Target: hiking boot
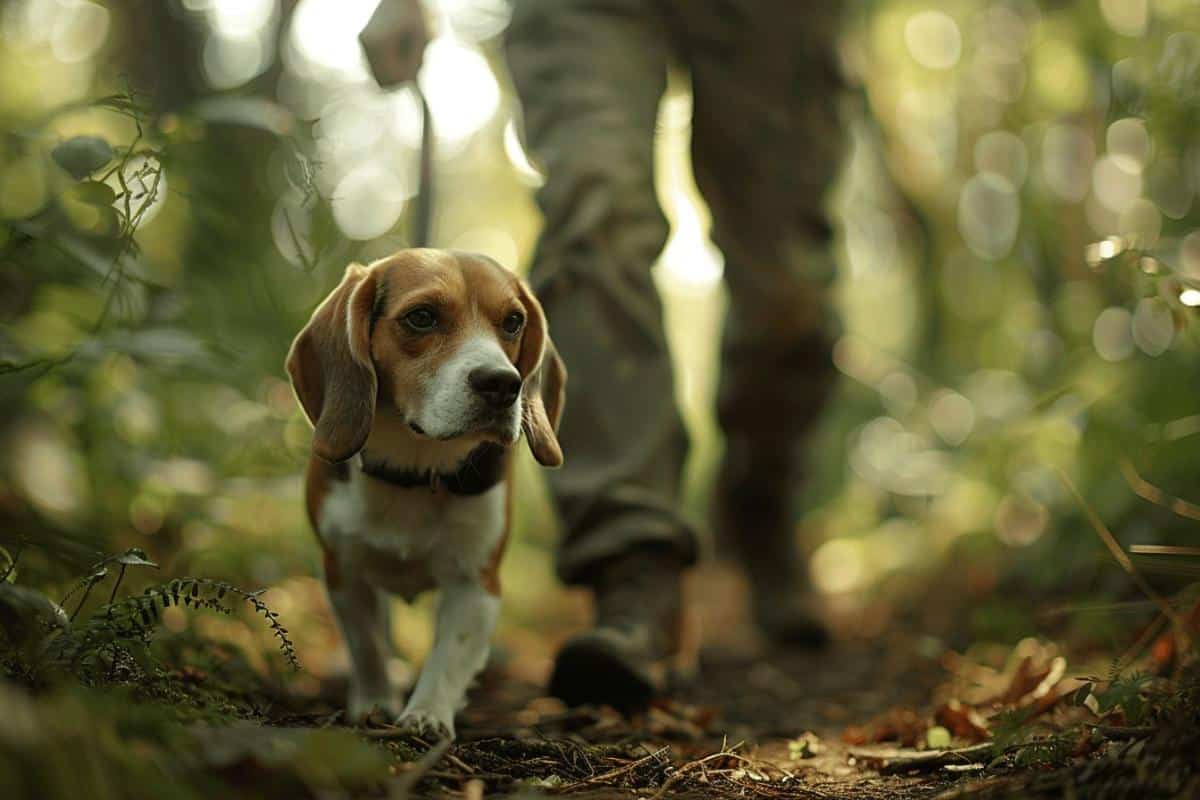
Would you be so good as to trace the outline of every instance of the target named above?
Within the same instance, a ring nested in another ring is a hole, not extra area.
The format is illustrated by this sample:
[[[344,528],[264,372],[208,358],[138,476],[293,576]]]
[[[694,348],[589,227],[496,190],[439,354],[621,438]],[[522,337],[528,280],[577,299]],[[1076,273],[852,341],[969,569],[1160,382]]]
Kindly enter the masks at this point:
[[[819,650],[830,642],[830,631],[813,609],[810,599],[798,593],[795,585],[779,589],[770,589],[765,584],[755,583],[752,595],[752,606],[755,621],[766,637],[775,644]]]
[[[588,703],[606,704],[624,711],[640,710],[668,690],[680,644],[683,562],[675,553],[664,548],[644,547],[598,564],[587,583],[592,587],[595,599],[596,626],[568,641],[558,654],[549,687],[550,693],[572,706]]]
[[[720,545],[742,566],[750,585],[754,620],[765,635],[776,644],[813,648],[823,647],[830,639],[828,630],[813,610],[812,595],[796,542],[789,499],[788,481],[782,479],[789,473],[784,467],[748,469],[750,458],[731,446],[718,481],[718,500],[715,517]]]
[[[746,528],[738,551],[739,559],[750,584],[753,618],[764,635],[776,644],[815,649],[825,646],[831,639],[828,630],[813,609],[813,598],[790,526],[780,525],[775,527]]]

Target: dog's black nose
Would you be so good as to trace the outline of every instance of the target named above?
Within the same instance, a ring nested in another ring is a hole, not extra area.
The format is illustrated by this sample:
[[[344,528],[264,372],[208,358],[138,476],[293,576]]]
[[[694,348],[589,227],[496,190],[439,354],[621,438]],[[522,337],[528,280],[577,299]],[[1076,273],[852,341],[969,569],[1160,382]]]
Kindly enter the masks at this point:
[[[468,382],[472,389],[493,409],[503,409],[512,405],[520,393],[522,382],[520,375],[513,369],[480,367],[472,370],[468,375]]]

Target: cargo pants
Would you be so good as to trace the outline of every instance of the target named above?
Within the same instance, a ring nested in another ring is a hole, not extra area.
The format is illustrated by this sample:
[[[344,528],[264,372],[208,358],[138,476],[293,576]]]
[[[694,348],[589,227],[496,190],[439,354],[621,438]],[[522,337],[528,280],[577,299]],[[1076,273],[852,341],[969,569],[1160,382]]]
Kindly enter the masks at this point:
[[[730,305],[722,340],[717,412],[727,446],[718,486],[717,536],[745,556],[760,551],[755,537],[788,535],[792,528],[796,490],[803,478],[804,443],[833,383],[828,291],[832,276],[831,232],[823,205],[839,164],[843,139],[836,111],[841,82],[835,56],[839,5],[777,0],[517,0],[505,47],[509,68],[522,104],[526,147],[546,178],[536,197],[545,221],[530,274],[571,377],[560,437],[567,455],[565,467],[549,474],[550,487],[566,527],[556,566],[567,583],[586,582],[591,565],[646,544],[670,548],[689,564],[697,555],[697,535],[679,513],[678,500],[688,441],[675,401],[672,365],[651,270],[666,241],[669,228],[655,197],[653,159],[656,117],[670,67],[689,71],[693,92],[692,161],[697,184],[713,215],[713,240],[723,252]]]

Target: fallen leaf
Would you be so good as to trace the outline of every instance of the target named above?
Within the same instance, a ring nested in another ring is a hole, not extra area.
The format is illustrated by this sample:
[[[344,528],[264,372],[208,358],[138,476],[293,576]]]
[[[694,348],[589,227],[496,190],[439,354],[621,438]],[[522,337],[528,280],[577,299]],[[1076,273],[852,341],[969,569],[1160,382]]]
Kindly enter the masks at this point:
[[[987,722],[979,712],[973,708],[962,703],[956,699],[952,699],[935,710],[935,720],[947,729],[956,737],[974,742],[983,741],[991,737]]]
[[[1066,658],[1057,655],[1050,663],[1048,671],[1030,694],[1035,699],[1042,699],[1051,695],[1054,689],[1063,678],[1066,672]]]
[[[1033,656],[1025,656],[1018,665],[1017,669],[1007,689],[993,701],[995,705],[1006,706],[1015,705],[1023,698],[1037,688],[1050,671],[1049,665],[1043,668],[1035,666]]]
[[[863,744],[896,741],[910,747],[914,746],[923,741],[928,725],[913,709],[897,707],[889,710],[862,727],[850,726],[845,729],[842,736],[843,741],[848,744]]]
[[[869,733],[865,727],[859,726],[847,726],[843,731],[841,738],[845,744],[854,745],[862,745],[867,744],[870,738]]]
[[[1174,633],[1168,632],[1159,636],[1154,642],[1151,648],[1151,654],[1155,667],[1156,674],[1163,675],[1169,674],[1174,667],[1176,650]]]

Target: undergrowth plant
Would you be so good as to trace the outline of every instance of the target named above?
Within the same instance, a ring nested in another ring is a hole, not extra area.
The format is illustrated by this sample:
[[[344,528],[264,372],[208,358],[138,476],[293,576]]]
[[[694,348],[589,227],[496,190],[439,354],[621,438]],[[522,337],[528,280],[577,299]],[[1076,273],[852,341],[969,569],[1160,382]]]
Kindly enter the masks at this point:
[[[295,647],[277,613],[261,599],[263,590],[249,591],[220,580],[187,575],[147,587],[142,594],[118,599],[117,595],[128,568],[158,568],[139,548],[133,548],[99,561],[74,584],[60,603],[55,603],[29,589],[0,582],[0,605],[5,613],[0,618],[7,673],[35,684],[54,674],[69,674],[88,685],[153,679],[164,671],[149,649],[153,634],[161,622],[162,610],[172,606],[207,610],[230,616],[239,602],[250,606],[254,614],[261,616],[277,641],[282,656],[292,669],[300,669]],[[107,601],[82,618],[81,614],[92,591],[116,571]],[[11,574],[19,554],[15,554],[5,572]],[[77,596],[73,612],[66,612],[67,605]]]

